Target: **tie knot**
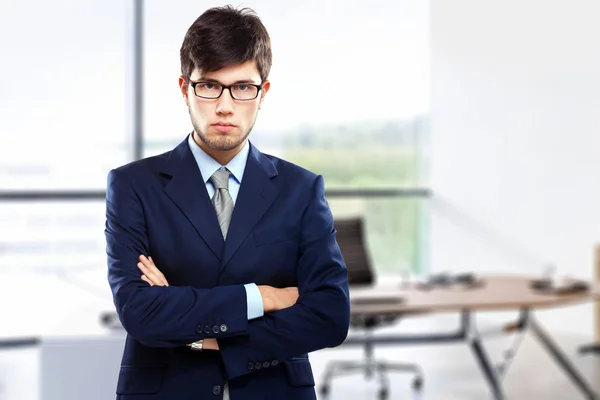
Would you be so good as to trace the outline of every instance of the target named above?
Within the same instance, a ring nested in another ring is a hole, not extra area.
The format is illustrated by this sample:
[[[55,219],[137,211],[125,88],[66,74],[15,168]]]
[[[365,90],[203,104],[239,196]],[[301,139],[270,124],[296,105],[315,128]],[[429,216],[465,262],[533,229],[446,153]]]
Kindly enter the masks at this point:
[[[225,168],[223,168],[218,170],[211,176],[210,180],[213,185],[215,188],[215,190],[222,189],[227,189],[228,191],[228,182],[230,174],[231,174],[229,170]]]

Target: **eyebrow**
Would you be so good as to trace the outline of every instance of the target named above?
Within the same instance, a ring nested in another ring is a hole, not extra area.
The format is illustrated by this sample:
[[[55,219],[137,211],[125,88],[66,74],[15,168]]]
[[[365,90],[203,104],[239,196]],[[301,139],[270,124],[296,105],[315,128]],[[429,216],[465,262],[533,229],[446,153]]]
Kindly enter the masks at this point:
[[[252,80],[248,79],[244,80],[239,80],[232,83],[233,84],[250,84],[257,85],[261,83],[256,83]],[[206,82],[217,83],[221,85],[225,85],[219,81],[215,79],[207,78],[200,78],[199,81]]]

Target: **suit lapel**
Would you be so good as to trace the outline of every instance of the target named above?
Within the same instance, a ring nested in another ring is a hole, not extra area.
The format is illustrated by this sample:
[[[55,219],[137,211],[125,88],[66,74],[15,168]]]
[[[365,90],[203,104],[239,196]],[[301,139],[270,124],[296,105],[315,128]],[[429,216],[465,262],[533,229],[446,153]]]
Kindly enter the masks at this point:
[[[273,202],[277,194],[277,190],[271,181],[271,178],[277,175],[277,170],[271,161],[250,144],[250,150],[238,196],[236,200],[226,240],[222,264],[224,268],[228,262],[269,208]]]
[[[201,173],[190,149],[187,138],[173,150],[168,158],[166,168],[162,171],[173,178],[165,186],[165,192],[176,204],[185,215],[218,259],[222,258],[224,242],[214,209],[205,186]]]

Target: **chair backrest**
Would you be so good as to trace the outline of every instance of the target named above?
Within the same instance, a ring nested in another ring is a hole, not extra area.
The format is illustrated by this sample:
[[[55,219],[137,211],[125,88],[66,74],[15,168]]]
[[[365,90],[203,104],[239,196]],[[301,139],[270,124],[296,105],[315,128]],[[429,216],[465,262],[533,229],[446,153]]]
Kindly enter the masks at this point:
[[[369,285],[373,283],[375,279],[374,273],[368,253],[366,243],[362,218],[345,218],[334,220],[334,226],[337,232],[336,238],[348,270],[349,285],[354,286]]]

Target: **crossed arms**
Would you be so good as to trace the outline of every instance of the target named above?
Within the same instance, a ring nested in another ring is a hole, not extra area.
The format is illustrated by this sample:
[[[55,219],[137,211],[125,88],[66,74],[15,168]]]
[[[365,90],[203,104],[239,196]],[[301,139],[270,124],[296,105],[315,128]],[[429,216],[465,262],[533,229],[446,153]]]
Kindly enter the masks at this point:
[[[247,367],[250,363],[275,360],[283,361],[307,353],[341,344],[347,336],[349,324],[349,307],[347,271],[336,241],[332,215],[325,200],[323,179],[319,176],[313,181],[311,199],[302,216],[302,227],[299,242],[299,256],[297,270],[298,296],[295,300],[291,292],[274,292],[267,288],[263,298],[266,314],[260,318],[248,321],[246,292],[243,285],[219,286],[209,289],[200,289],[189,286],[166,286],[150,285],[141,278],[137,265],[141,254],[150,254],[142,203],[135,186],[135,180],[130,178],[121,170],[112,170],[108,176],[106,207],[106,234],[108,263],[108,276],[117,312],[126,331],[144,345],[154,347],[175,347],[184,346],[201,339],[214,339],[214,347],[219,348],[229,379],[251,373]],[[221,326],[226,321],[227,331],[215,334],[202,331],[202,326]]]
[[[298,287],[276,288],[266,285],[259,285],[258,288],[262,299],[263,311],[267,313],[284,309],[290,307],[295,304],[299,296]],[[169,286],[167,279],[154,263],[151,257],[140,255],[138,264],[137,265],[142,273],[141,279],[145,281],[152,286]],[[210,350],[219,350],[218,341],[214,338],[206,338],[204,341],[203,349]],[[186,345],[191,347],[191,344]]]

